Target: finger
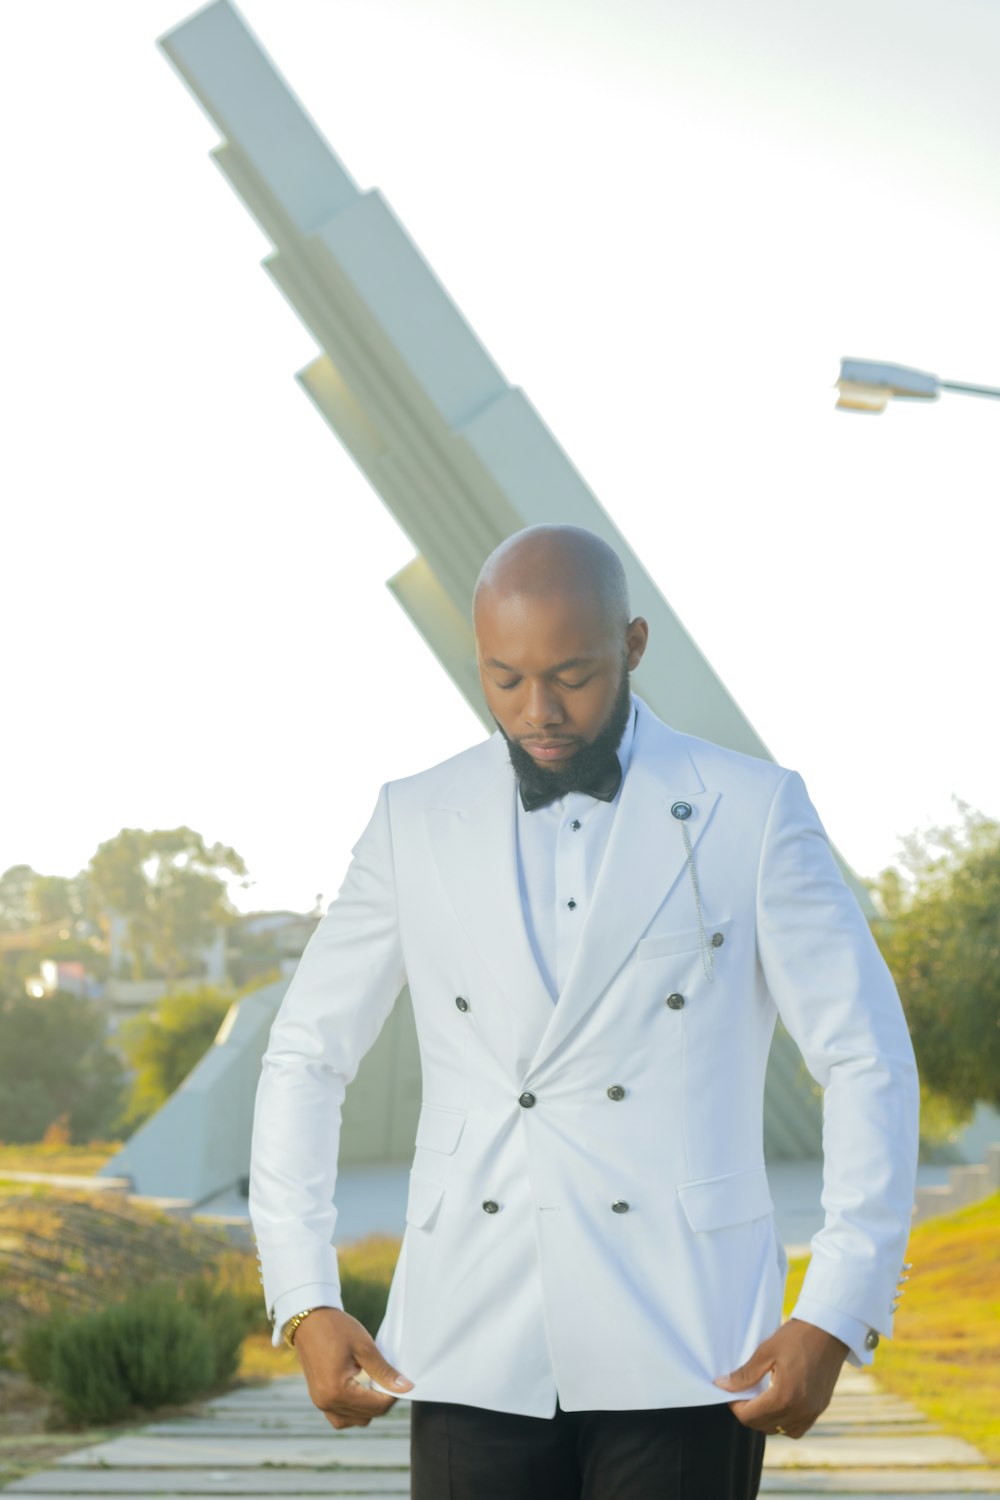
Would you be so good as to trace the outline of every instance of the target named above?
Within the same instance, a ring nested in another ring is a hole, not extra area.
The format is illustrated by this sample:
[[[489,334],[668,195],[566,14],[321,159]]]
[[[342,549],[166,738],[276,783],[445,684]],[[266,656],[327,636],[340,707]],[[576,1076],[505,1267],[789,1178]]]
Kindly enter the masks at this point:
[[[318,1391],[313,1396],[313,1403],[327,1416],[367,1422],[373,1418],[384,1414],[396,1404],[396,1398],[374,1391],[358,1382],[355,1371],[346,1375],[336,1383]]]
[[[396,1404],[396,1399],[352,1380],[343,1388],[338,1406],[342,1409],[367,1418],[383,1415]]]
[[[806,1415],[799,1406],[771,1398],[771,1391],[764,1396],[753,1400],[729,1403],[731,1411],[743,1425],[766,1434],[784,1436],[795,1439],[802,1437],[816,1421],[816,1415]]]
[[[371,1418],[353,1418],[345,1416],[340,1416],[327,1412],[323,1412],[327,1420],[336,1430],[344,1430],[353,1427],[367,1427],[370,1423]]]
[[[772,1432],[777,1424],[788,1427],[788,1420],[794,1420],[787,1404],[776,1392],[773,1385],[766,1392],[754,1398],[729,1403],[730,1408],[742,1424],[756,1430]]]
[[[383,1414],[397,1404],[397,1397],[389,1396],[374,1385],[371,1379],[364,1371],[360,1371],[357,1375],[350,1378],[349,1384],[352,1395],[355,1391],[382,1398],[385,1403],[384,1410],[378,1414]]]
[[[715,1379],[713,1383],[721,1389],[736,1392],[750,1387],[758,1383],[774,1367],[775,1357],[767,1342],[758,1348],[747,1362],[736,1370]]]
[[[333,1425],[367,1425],[374,1419],[383,1415],[395,1404],[392,1398],[377,1397],[373,1394],[367,1401],[353,1394],[353,1388],[348,1388],[338,1398],[325,1402],[319,1408]]]
[[[413,1382],[396,1370],[381,1354],[373,1340],[360,1340],[351,1350],[358,1364],[367,1376],[389,1391],[396,1390],[406,1391],[413,1389]]]

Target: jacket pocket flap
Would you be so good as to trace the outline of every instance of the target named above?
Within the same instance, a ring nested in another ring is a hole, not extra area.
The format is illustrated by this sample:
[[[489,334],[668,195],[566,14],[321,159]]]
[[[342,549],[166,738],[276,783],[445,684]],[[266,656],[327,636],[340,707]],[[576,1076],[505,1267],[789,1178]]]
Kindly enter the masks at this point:
[[[405,1217],[407,1224],[425,1228],[444,1192],[444,1184],[411,1171],[410,1175]]]
[[[772,1212],[773,1208],[765,1167],[759,1167],[720,1177],[680,1184],[677,1191],[690,1227],[696,1231],[708,1231],[748,1221]]]
[[[449,1108],[424,1104],[421,1108],[415,1139],[415,1146],[451,1155],[456,1148],[466,1120],[466,1112]]]
[[[699,927],[690,928],[653,934],[639,941],[635,949],[635,956],[638,961],[687,952],[699,949],[701,938]],[[721,933],[724,939],[728,936],[732,921],[706,923],[705,933],[706,941],[710,943],[714,933]]]

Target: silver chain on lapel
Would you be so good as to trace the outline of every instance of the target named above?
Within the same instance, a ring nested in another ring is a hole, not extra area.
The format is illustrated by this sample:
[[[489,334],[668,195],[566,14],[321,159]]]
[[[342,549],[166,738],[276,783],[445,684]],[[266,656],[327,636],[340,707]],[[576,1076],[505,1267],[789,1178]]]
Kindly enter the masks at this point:
[[[699,933],[699,944],[704,972],[708,982],[712,984],[714,977],[714,953],[707,939],[703,916],[699,885],[687,823],[692,813],[691,804],[679,801],[671,805],[671,814],[680,824],[684,844],[687,866],[692,886]]]

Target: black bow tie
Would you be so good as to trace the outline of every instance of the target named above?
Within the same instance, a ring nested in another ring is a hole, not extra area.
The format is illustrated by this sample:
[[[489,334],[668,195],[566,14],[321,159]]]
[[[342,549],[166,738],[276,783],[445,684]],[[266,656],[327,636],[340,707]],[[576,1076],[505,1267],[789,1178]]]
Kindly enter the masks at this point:
[[[611,762],[592,775],[588,782],[571,789],[582,792],[602,801],[609,802],[615,797],[621,784],[623,774],[619,760],[616,755]],[[519,781],[519,792],[523,808],[530,813],[566,795],[567,787],[556,784],[551,787],[544,786],[540,789],[526,786],[523,781]]]

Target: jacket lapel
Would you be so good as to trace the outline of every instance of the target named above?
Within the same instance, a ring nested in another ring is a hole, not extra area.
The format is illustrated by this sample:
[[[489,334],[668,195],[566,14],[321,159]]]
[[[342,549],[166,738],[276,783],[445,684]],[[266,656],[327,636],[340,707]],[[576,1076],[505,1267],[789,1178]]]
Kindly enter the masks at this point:
[[[686,827],[694,851],[720,796],[705,787],[681,736],[660,721],[640,699],[630,764],[579,944],[564,986],[529,1067],[532,1073],[570,1038],[632,952],[675,883],[687,874],[687,857],[681,822],[670,814],[672,804],[685,800],[693,810]],[[695,917],[691,892],[691,921]]]
[[[497,732],[484,748],[486,766],[479,765],[476,775],[455,783],[441,804],[427,809],[428,828],[437,866],[458,921],[503,995],[504,1010],[470,997],[476,1024],[510,1075],[519,1080],[553,1013],[553,1001],[533,954],[523,917],[516,848],[516,785],[502,737]]]

